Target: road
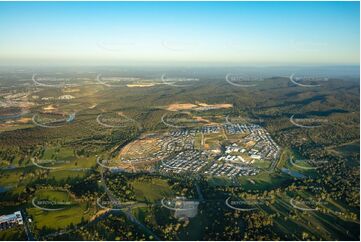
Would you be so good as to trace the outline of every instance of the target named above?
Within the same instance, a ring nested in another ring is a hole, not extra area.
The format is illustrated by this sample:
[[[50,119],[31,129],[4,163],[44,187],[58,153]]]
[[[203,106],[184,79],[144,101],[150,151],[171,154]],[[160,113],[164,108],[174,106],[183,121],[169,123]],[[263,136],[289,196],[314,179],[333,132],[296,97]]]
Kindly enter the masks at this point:
[[[126,209],[117,210],[117,211],[121,211],[130,221],[137,225],[149,234],[153,236],[156,240],[161,240],[158,236],[154,234],[151,230],[142,223],[130,212],[130,208],[129,207]],[[101,179],[103,186],[105,189],[106,193],[111,201],[112,204],[119,204],[119,201],[114,194],[110,191],[106,185],[104,178],[103,172],[103,168],[101,166]]]
[[[270,166],[270,171],[275,171],[273,170],[277,167],[278,161],[279,163],[280,158],[276,159],[275,159]]]
[[[204,198],[198,183],[196,180],[195,183],[196,189],[198,194],[199,202],[203,202],[204,200]]]
[[[156,240],[160,240],[160,238],[156,235],[143,224],[138,220],[131,214],[130,209],[133,208],[143,206],[146,204],[135,204],[135,206],[130,206],[124,207],[123,205],[123,208],[119,210],[110,210],[106,212],[92,221],[85,225],[80,227],[81,228],[94,224],[106,218],[111,214],[118,215],[122,213],[133,223],[144,230],[147,233],[153,236]],[[118,199],[116,199],[115,195],[109,190],[105,183],[104,177],[103,174],[103,168],[101,168],[101,179],[103,186],[105,189],[106,193],[113,204],[119,204]],[[76,228],[68,230],[52,233],[47,235],[43,237],[43,239],[60,235],[66,234],[71,232],[79,228]]]
[[[32,233],[29,227],[28,222],[29,224],[28,220],[27,215],[23,209],[21,212],[23,218],[24,228],[28,241],[36,241],[36,240],[32,234]]]

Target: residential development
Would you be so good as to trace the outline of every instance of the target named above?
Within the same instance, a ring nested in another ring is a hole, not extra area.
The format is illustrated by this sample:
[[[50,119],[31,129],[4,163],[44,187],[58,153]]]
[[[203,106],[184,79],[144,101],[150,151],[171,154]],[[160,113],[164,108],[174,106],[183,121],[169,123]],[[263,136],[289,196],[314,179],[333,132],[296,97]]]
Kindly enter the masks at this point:
[[[269,164],[277,160],[280,152],[280,148],[273,140],[268,132],[264,128],[259,125],[253,124],[225,124],[217,126],[205,126],[193,129],[177,129],[170,132],[170,136],[174,138],[174,142],[179,142],[183,144],[180,137],[184,139],[191,140],[200,132],[202,138],[201,145],[207,143],[205,135],[210,134],[220,134],[223,130],[227,134],[239,137],[236,139],[217,140],[218,147],[210,149],[198,149],[194,146],[195,142],[189,142],[187,147],[183,145],[181,150],[177,150],[170,146],[167,146],[167,151],[179,151],[162,160],[160,167],[162,172],[180,173],[185,172],[201,173],[207,176],[216,176],[232,178],[239,176],[250,176],[258,174],[260,170],[254,163],[261,162],[265,162]],[[174,144],[172,141],[168,144]]]

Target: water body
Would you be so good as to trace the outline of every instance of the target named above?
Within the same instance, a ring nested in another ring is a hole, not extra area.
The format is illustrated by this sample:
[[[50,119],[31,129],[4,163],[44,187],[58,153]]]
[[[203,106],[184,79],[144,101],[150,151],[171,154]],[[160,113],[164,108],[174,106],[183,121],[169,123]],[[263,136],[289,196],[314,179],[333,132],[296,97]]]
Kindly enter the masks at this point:
[[[2,167],[0,169],[1,170],[11,170],[16,169],[16,166],[12,165],[4,167]]]
[[[0,120],[16,119],[17,119],[23,116],[25,113],[19,113],[21,114],[12,115],[0,116]]]
[[[12,185],[8,186],[0,186],[0,193],[3,193],[9,190],[14,186]]]
[[[284,173],[296,178],[300,178],[301,179],[306,178],[306,176],[298,172],[290,170],[286,168],[281,168],[281,171]]]
[[[68,118],[67,117],[66,122],[71,122],[75,120],[75,113],[71,113],[73,114],[70,114]]]

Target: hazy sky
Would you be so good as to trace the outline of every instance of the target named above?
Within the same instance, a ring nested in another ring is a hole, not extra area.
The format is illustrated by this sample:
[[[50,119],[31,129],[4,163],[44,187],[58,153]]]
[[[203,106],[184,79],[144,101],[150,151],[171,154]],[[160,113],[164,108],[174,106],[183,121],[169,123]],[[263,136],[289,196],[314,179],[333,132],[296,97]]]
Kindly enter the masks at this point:
[[[293,64],[359,64],[360,19],[358,2],[226,2],[221,3],[209,2],[173,2],[169,3],[123,2],[63,2],[37,3],[15,2],[11,3],[0,2],[0,64],[96,64],[159,63],[219,63],[284,65]]]

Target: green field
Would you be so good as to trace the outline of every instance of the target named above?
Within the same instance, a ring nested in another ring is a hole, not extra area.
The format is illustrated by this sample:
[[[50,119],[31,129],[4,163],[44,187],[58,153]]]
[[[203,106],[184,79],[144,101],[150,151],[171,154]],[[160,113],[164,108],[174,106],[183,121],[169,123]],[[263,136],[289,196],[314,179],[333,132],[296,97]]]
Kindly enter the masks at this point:
[[[174,193],[171,189],[166,180],[164,180],[157,178],[152,178],[151,181],[147,182],[139,181],[135,180],[130,182],[131,185],[134,189],[135,194],[138,201],[146,201],[153,202],[158,201],[165,197],[168,197],[174,195]]]
[[[17,240],[22,241],[27,240],[27,238],[24,230],[22,226],[20,225],[3,231],[0,231],[0,240],[2,241],[6,241]]]
[[[276,187],[286,183],[286,184],[291,180],[289,176],[276,172],[264,171],[254,176],[242,176],[238,178],[240,184],[244,189],[249,190],[266,190],[271,188],[272,187]]]
[[[28,214],[33,218],[36,228],[40,229],[44,226],[48,228],[55,229],[65,228],[72,224],[77,224],[84,220],[89,220],[91,216],[93,216],[95,212],[95,208],[84,202],[74,200],[68,193],[64,191],[54,190],[49,190],[45,189],[35,193],[36,201],[41,200],[46,200],[61,203],[57,206],[47,206],[47,208],[62,208],[61,210],[55,211],[46,211],[32,206],[27,209]]]

